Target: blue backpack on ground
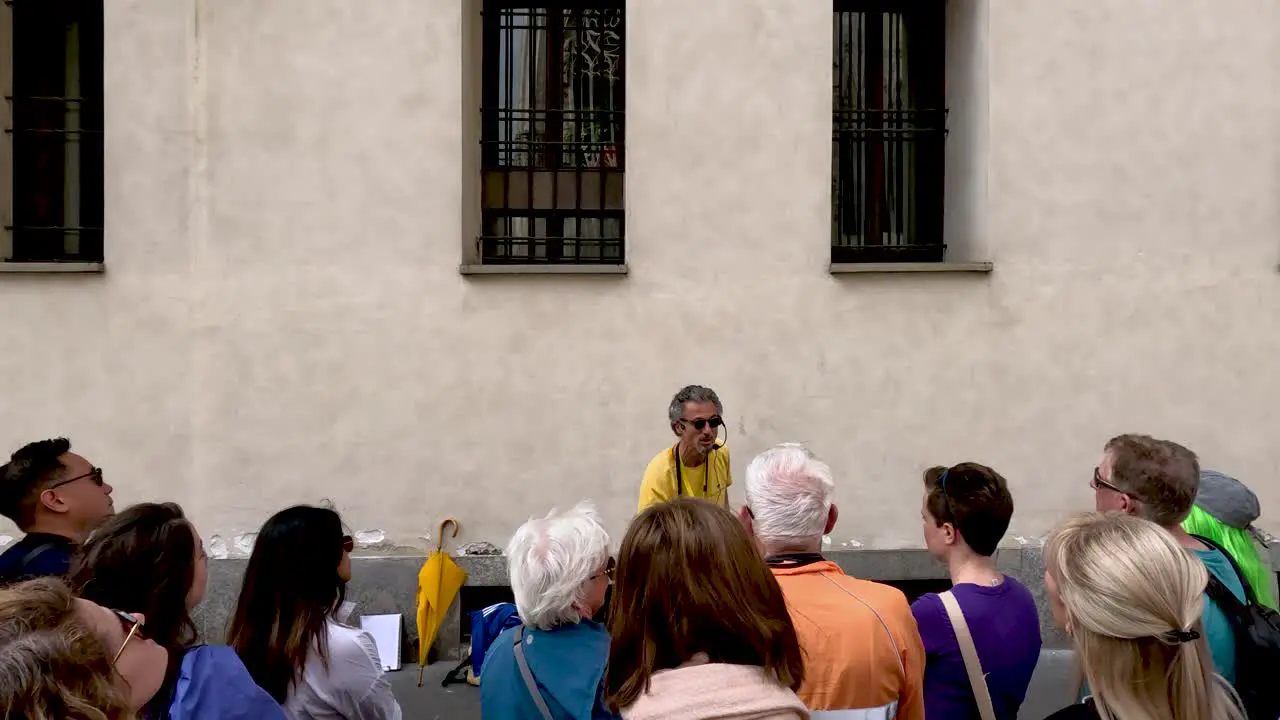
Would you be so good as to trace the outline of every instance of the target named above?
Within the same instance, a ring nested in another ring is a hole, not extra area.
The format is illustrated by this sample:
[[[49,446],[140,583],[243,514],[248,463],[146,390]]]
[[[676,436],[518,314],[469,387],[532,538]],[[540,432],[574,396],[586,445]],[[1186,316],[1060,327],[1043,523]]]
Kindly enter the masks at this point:
[[[442,686],[464,682],[478,686],[481,671],[487,651],[492,643],[505,629],[522,624],[515,604],[503,602],[470,613],[471,629],[471,641],[469,655],[444,677]]]

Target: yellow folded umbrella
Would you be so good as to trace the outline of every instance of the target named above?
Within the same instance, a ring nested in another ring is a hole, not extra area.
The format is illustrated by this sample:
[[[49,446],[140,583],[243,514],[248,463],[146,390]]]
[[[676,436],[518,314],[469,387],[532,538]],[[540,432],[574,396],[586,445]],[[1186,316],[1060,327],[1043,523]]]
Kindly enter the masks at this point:
[[[417,624],[419,643],[419,666],[418,687],[422,686],[423,671],[429,650],[438,633],[446,612],[466,580],[466,572],[443,550],[446,530],[452,524],[453,530],[452,537],[457,537],[459,525],[455,519],[448,517],[441,523],[437,547],[428,557],[420,571],[416,596]]]

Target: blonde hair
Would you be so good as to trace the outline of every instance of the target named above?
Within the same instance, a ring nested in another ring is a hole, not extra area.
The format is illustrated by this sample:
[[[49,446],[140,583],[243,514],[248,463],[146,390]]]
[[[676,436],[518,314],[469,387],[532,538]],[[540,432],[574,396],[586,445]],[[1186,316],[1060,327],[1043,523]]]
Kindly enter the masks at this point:
[[[1072,638],[1098,713],[1103,720],[1243,720],[1234,691],[1214,670],[1201,622],[1207,576],[1206,567],[1162,528],[1151,522],[1126,515],[1090,513],[1070,518],[1053,532],[1046,547],[1046,566],[1066,610],[1067,632]]]
[[[134,716],[120,687],[106,651],[92,629],[76,615],[74,597],[65,583],[59,580],[38,579],[0,589],[0,707],[5,708],[5,717],[19,717],[31,720],[133,720]]]

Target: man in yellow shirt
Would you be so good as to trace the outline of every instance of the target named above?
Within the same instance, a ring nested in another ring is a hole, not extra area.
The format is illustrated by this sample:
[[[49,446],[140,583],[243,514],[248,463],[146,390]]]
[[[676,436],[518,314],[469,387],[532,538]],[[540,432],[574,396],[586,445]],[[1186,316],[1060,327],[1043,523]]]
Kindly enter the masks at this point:
[[[723,407],[716,393],[709,388],[692,385],[680,390],[673,398],[668,411],[670,425],[678,441],[654,457],[644,472],[638,506],[640,512],[650,505],[682,496],[704,498],[728,506],[727,490],[731,483],[729,450],[719,438],[720,427],[724,425],[722,417]]]

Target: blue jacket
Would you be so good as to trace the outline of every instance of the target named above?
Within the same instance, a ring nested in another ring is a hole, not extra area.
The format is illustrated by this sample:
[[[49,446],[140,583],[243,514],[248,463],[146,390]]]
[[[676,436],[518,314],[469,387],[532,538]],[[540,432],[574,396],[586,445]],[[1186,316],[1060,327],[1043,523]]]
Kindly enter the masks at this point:
[[[40,577],[65,577],[68,573],[74,546],[71,540],[60,536],[38,533],[29,533],[23,539],[12,545],[0,555],[0,584],[7,584]]]
[[[610,644],[610,636],[603,626],[586,619],[578,623],[559,626],[549,631],[525,628],[524,653],[531,672],[555,720],[615,720],[619,716],[607,710],[603,702],[603,682]],[[497,720],[540,720],[540,716],[516,663],[512,643],[517,628],[508,628],[495,639],[486,655],[481,675],[481,706],[483,718]]]
[[[285,716],[282,708],[272,697],[257,685],[233,649],[226,646],[197,646],[185,653],[169,710],[169,720],[284,720]]]

